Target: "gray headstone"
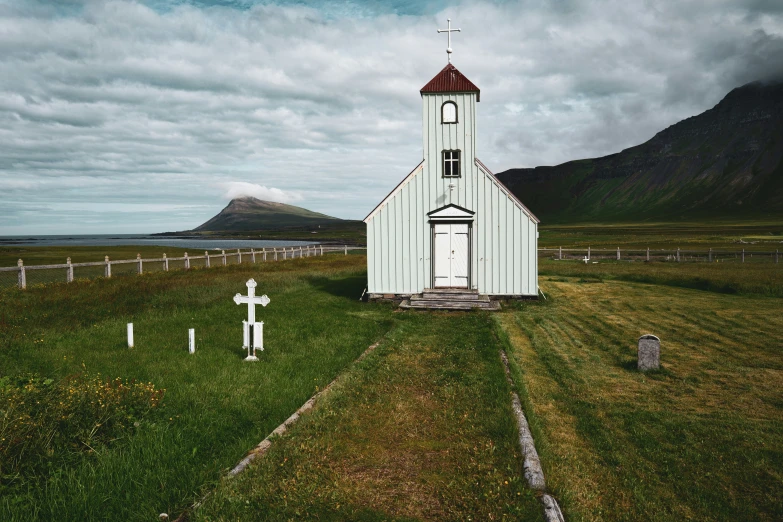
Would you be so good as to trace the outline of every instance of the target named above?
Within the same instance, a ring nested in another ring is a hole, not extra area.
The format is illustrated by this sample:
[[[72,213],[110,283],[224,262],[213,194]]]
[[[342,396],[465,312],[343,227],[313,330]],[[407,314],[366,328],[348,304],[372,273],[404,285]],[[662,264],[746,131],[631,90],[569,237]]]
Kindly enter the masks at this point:
[[[638,370],[643,371],[654,369],[659,369],[660,365],[660,338],[650,334],[645,334],[639,338],[638,345]]]

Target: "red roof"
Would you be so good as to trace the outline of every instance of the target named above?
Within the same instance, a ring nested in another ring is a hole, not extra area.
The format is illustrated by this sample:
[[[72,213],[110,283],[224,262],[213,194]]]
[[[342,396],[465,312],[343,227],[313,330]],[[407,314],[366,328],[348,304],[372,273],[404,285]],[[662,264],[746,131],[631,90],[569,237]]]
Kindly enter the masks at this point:
[[[450,63],[442,70],[428,83],[421,89],[420,93],[430,93],[477,92],[477,101],[480,101],[480,90]]]

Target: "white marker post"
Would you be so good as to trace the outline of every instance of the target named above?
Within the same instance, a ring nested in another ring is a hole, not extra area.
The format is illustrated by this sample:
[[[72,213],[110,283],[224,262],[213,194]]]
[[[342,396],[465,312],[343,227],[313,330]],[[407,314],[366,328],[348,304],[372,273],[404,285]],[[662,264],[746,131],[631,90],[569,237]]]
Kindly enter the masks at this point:
[[[255,296],[255,289],[257,284],[253,279],[249,279],[246,284],[249,294],[245,297],[238,293],[235,295],[234,300],[237,305],[244,303],[248,303],[248,320],[243,322],[243,340],[244,344],[243,348],[247,348],[248,354],[244,361],[259,361],[255,353],[257,348],[263,351],[263,322],[256,323],[255,318],[255,305],[259,304],[264,307],[268,305],[271,300],[265,295],[258,297]]]
[[[193,329],[189,329],[188,331],[189,345],[189,353],[191,354],[195,353],[195,330]]]
[[[129,349],[134,347],[133,328],[133,323],[128,323],[127,326],[127,339]]]

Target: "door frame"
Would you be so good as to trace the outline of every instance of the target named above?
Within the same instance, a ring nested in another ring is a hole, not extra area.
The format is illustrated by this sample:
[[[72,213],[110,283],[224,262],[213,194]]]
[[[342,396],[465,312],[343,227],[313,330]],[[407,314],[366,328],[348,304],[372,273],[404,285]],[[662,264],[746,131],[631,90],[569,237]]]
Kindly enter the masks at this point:
[[[435,225],[440,224],[446,224],[450,225],[457,224],[467,225],[468,229],[467,268],[468,273],[467,290],[473,289],[472,270],[472,261],[473,255],[472,251],[473,243],[473,221],[464,219],[456,219],[454,220],[430,220],[430,227],[431,261],[431,267],[430,288],[435,288],[436,245],[435,244]],[[456,287],[437,287],[440,288],[458,288]]]

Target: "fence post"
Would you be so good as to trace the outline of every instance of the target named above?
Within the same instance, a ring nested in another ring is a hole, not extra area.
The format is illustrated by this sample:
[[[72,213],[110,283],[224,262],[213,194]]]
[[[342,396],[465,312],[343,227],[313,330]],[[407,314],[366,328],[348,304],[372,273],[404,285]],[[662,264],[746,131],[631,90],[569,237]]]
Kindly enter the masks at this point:
[[[709,262],[712,262],[712,248],[709,248],[708,259]]]
[[[226,254],[225,255],[225,250],[221,250],[222,254],[222,263],[224,267],[227,263]]]
[[[109,256],[105,256],[105,272],[104,276],[107,278],[111,278],[111,266],[109,258]]]
[[[587,256],[588,260],[592,259],[591,258],[591,249],[589,245],[588,247]]]
[[[256,262],[255,252],[254,249],[251,248],[251,260],[254,265]]]
[[[300,245],[299,249],[300,257],[299,255],[300,259],[303,257],[303,249]]]
[[[185,268],[186,270],[190,268],[190,261],[187,252],[184,253],[184,258]]]
[[[262,258],[265,263],[267,260],[267,254],[265,250],[265,247],[262,248],[262,253],[263,257]]]
[[[238,264],[240,264],[242,263],[241,250],[239,249],[237,249],[237,254]]]
[[[323,256],[323,245],[320,245],[320,255]]]
[[[143,268],[142,261],[140,253],[138,253],[137,256],[137,261],[138,265],[137,270],[138,275],[141,275],[143,272]]]
[[[559,260],[562,260],[562,246],[560,246],[559,249]]]
[[[275,246],[273,249],[274,255],[273,259],[275,260],[273,261],[277,261],[278,259],[277,254],[277,250]]]
[[[26,289],[26,274],[22,259],[18,259],[18,287],[21,289]]]
[[[70,283],[71,282],[73,281],[74,277],[73,267],[71,262],[71,258],[67,256],[67,265],[68,265],[66,277],[66,282]]]
[[[647,247],[646,258],[646,259],[649,263],[650,259],[650,251],[649,247]]]
[[[617,251],[617,260],[620,260],[621,258],[620,249],[618,246]]]
[[[745,250],[743,247],[742,252],[742,263],[746,262],[745,261]]]
[[[680,262],[680,249],[678,246],[677,250],[676,257],[677,262]]]
[[[205,267],[209,268],[210,266],[210,259],[208,251],[205,251]]]
[[[347,245],[344,245],[344,253],[347,257]]]
[[[163,263],[164,271],[169,271],[169,264],[168,259],[166,253],[163,253]]]

